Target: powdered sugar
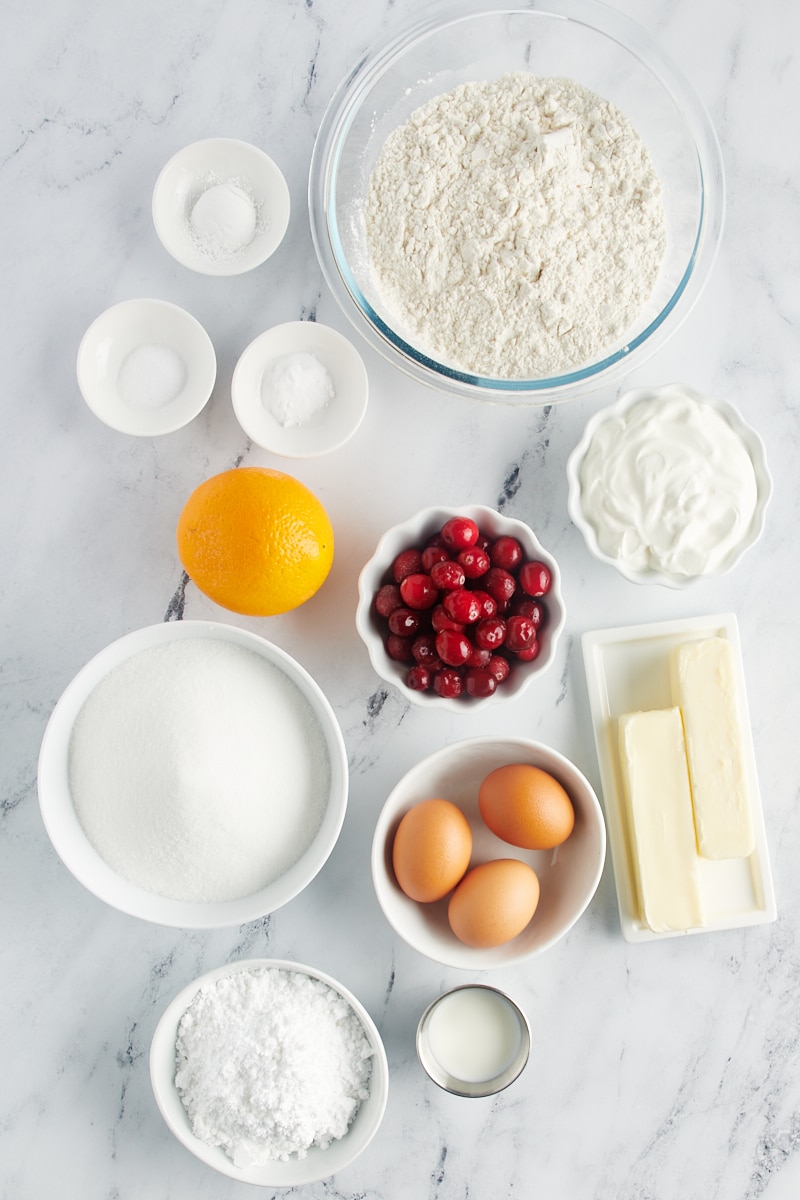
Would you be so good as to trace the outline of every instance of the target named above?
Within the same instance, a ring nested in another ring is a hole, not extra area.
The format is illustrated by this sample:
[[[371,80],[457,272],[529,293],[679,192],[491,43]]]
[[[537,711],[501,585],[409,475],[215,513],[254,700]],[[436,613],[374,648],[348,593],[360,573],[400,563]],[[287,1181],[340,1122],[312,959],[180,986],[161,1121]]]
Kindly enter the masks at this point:
[[[365,217],[368,244],[374,272],[386,304],[423,350],[452,366],[492,378],[536,378],[561,373],[597,357],[621,338],[652,292],[667,242],[660,184],[643,143],[626,117],[612,104],[573,81],[515,73],[495,81],[464,84],[421,107],[387,139],[370,180]]]
[[[362,1101],[368,1097],[373,1051],[361,1023],[348,1001],[324,982],[303,973],[274,967],[234,972],[202,987],[180,1021],[176,1043],[176,1083],[196,1136],[210,1145],[221,1146],[237,1166],[249,1166],[296,1156],[302,1159],[313,1145],[323,1148],[345,1135]]]

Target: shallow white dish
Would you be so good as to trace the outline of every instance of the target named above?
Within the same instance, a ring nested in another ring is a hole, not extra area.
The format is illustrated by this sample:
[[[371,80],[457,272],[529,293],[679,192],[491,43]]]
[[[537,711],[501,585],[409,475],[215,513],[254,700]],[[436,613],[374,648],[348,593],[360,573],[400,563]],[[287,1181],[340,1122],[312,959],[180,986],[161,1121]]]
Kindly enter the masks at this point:
[[[339,448],[356,432],[366,413],[368,398],[368,377],[362,358],[348,339],[332,328],[312,321],[298,321],[275,326],[260,335],[245,349],[235,368],[231,385],[232,402],[236,416],[245,433],[259,447],[289,458],[302,458],[319,456]],[[299,425],[282,425],[262,400],[262,386],[265,373],[271,365],[284,356],[299,353],[312,354],[328,372],[336,393],[326,406]]]
[[[591,554],[600,561],[614,567],[629,581],[639,584],[657,584],[676,589],[682,589],[700,580],[731,572],[746,552],[760,539],[764,528],[766,512],[773,490],[772,480],[767,464],[765,447],[759,435],[746,423],[733,405],[717,398],[705,396],[682,384],[671,384],[663,387],[636,389],[623,394],[614,404],[595,413],[589,420],[579,441],[567,460],[568,511],[572,520],[581,532]],[[654,569],[641,570],[605,553],[599,544],[596,527],[587,516],[583,506],[581,476],[582,465],[597,430],[607,421],[624,416],[634,405],[646,400],[657,403],[659,399],[678,392],[716,411],[728,424],[744,446],[753,465],[757,490],[756,508],[747,533],[715,570],[696,575],[680,575]]]
[[[601,807],[593,789],[578,768],[555,750],[526,738],[478,737],[450,744],[416,764],[395,786],[385,803],[376,824],[371,853],[372,876],[377,899],[392,928],[414,949],[443,965],[476,972],[509,966],[549,949],[569,931],[589,905],[599,883],[605,859],[606,836]],[[529,864],[538,874],[541,889],[538,907],[528,927],[512,941],[496,947],[478,950],[461,942],[450,929],[447,917],[448,896],[435,903],[419,904],[402,893],[392,868],[392,843],[402,816],[417,803],[431,797],[440,797],[455,803],[466,814],[473,832],[472,866],[485,860],[514,857]],[[480,781],[493,769],[509,763],[528,763],[542,768],[554,776],[570,795],[575,811],[575,826],[568,840],[554,850],[542,851],[523,850],[497,838],[483,822],[477,805]]]
[[[640,920],[630,839],[625,817],[624,797],[616,747],[616,721],[624,713],[672,706],[668,656],[674,647],[686,641],[717,636],[726,637],[731,644],[742,703],[741,721],[750,776],[755,849],[750,858],[735,860],[699,860],[701,893],[708,918],[706,926],[686,932],[698,933],[736,928],[771,922],[777,915],[752,738],[737,621],[730,613],[596,631],[582,635],[584,661],[623,936],[630,943],[684,935],[679,932],[655,933]]]
[[[90,660],[77,674],[60,697],[47,724],[40,751],[38,767],[38,789],[41,814],[50,840],[62,861],[79,882],[101,900],[120,911],[161,925],[185,928],[216,928],[234,926],[262,917],[287,903],[311,882],[327,860],[339,836],[346,810],[348,787],[347,757],[342,734],[328,700],[311,676],[283,650],[255,634],[229,625],[200,621],[180,621],[145,627],[116,640]],[[288,871],[266,887],[247,897],[219,902],[187,902],[168,898],[149,892],[121,877],[106,863],[88,839],[78,819],[70,792],[68,773],[69,746],[73,725],[88,695],[115,666],[146,648],[183,638],[208,638],[228,641],[254,651],[283,672],[304,696],[319,724],[319,730],[327,745],[330,767],[330,790],[322,823],[308,849]]]
[[[152,201],[152,214],[157,235],[167,251],[182,265],[203,274],[215,276],[231,276],[244,273],[262,264],[274,253],[283,239],[290,218],[290,196],[284,176],[274,161],[259,148],[238,139],[212,138],[193,143],[179,151],[164,166],[156,181]],[[194,205],[207,187],[226,183],[239,187],[248,195],[256,211],[255,231],[250,241],[235,252],[221,257],[205,252],[202,242],[193,236],[189,220]]]
[[[518,696],[551,665],[555,658],[558,641],[566,622],[566,611],[561,590],[560,569],[553,555],[546,551],[530,527],[523,522],[485,506],[466,505],[452,508],[432,507],[423,509],[384,533],[371,557],[361,570],[358,581],[358,602],[356,612],[356,627],[368,651],[373,668],[383,679],[392,684],[411,702],[424,706],[463,712],[513,699]],[[540,634],[541,652],[532,662],[514,664],[508,676],[492,695],[484,699],[445,698],[432,691],[418,691],[408,687],[404,680],[408,664],[394,661],[386,651],[383,640],[383,623],[374,609],[374,597],[381,585],[387,580],[390,567],[397,554],[408,547],[420,546],[452,516],[463,516],[474,520],[482,532],[494,538],[504,535],[516,538],[521,544],[527,558],[543,561],[551,570],[551,589],[544,599],[548,616]]]
[[[352,1163],[367,1147],[378,1131],[387,1103],[389,1074],[386,1053],[378,1030],[365,1008],[342,984],[316,968],[287,960],[253,959],[229,964],[204,974],[179,992],[164,1012],[155,1030],[150,1049],[150,1078],[157,1105],[168,1127],[179,1141],[200,1160],[220,1173],[242,1182],[264,1187],[298,1187],[324,1179]],[[341,995],[351,1006],[361,1023],[372,1048],[373,1071],[369,1097],[361,1105],[346,1135],[323,1150],[313,1147],[303,1159],[242,1168],[236,1166],[221,1148],[209,1145],[194,1136],[189,1119],[175,1084],[175,1048],[178,1028],[181,1018],[201,986],[237,972],[267,967],[302,973],[321,981]]]
[[[178,430],[199,414],[211,396],[216,378],[216,356],[209,336],[197,320],[183,309],[166,301],[151,299],[133,299],[114,305],[95,319],[82,338],[77,355],[77,377],[81,392],[90,409],[106,424],[119,432],[140,436],[157,436]],[[120,371],[128,356],[143,347],[158,347],[174,351],[183,362],[185,373],[182,387],[173,397],[157,407],[133,406],[124,399],[119,386]]]

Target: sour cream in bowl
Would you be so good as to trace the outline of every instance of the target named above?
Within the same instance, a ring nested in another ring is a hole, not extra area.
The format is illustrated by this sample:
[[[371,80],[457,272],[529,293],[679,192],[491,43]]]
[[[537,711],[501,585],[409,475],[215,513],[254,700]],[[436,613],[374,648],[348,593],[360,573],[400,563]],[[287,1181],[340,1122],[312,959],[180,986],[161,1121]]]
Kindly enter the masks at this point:
[[[704,396],[678,383],[663,387],[631,391],[590,420],[567,465],[570,515],[595,557],[616,567],[629,581],[681,588],[696,580],[729,572],[761,535],[773,486],[762,441],[728,402]]]

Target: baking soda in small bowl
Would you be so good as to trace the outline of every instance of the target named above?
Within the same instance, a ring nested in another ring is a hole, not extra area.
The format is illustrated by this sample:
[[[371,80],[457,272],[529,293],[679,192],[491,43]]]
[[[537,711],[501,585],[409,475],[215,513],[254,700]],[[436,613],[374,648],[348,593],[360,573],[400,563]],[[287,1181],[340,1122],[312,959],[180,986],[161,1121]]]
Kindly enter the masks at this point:
[[[283,427],[293,427],[303,425],[326,409],[329,403],[335,399],[336,393],[332,378],[324,364],[313,354],[306,351],[298,351],[283,355],[268,365],[262,378],[261,395],[263,405]]]

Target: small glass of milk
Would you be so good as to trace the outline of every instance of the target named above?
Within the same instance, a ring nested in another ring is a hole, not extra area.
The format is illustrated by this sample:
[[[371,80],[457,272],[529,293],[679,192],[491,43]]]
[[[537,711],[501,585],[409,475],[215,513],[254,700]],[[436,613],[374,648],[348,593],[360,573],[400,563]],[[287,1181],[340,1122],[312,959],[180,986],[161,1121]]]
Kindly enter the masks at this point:
[[[433,1082],[454,1095],[469,1097],[486,1097],[503,1090],[519,1076],[527,1063],[530,1051],[530,1028],[525,1014],[505,993],[487,985],[463,985],[450,990],[436,999],[423,1013],[417,1032],[417,1054],[424,1069]]]

